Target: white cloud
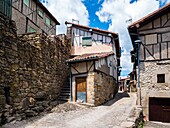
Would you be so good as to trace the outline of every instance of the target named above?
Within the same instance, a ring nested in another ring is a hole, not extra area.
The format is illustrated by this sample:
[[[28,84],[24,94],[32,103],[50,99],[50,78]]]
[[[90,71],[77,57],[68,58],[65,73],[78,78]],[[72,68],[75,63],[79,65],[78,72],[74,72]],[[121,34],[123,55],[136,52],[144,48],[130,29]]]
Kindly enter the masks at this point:
[[[62,25],[58,26],[57,27],[57,34],[61,33],[65,33],[66,32],[66,28],[65,21],[69,21],[72,22],[72,19],[79,20],[79,23],[83,25],[88,25],[89,23],[88,16],[89,18],[88,12],[86,8],[82,2],[82,0],[49,0],[48,3],[48,5],[46,5],[47,8],[54,16],[59,22]]]
[[[159,5],[159,2],[156,0],[141,0],[130,4],[130,0],[105,0],[102,5],[102,7],[96,14],[101,22],[110,22],[109,29],[109,31],[117,32],[119,33],[120,43],[121,47],[123,47],[125,51],[122,55],[121,60],[121,65],[123,68],[122,70],[123,72],[129,70],[129,74],[132,70],[132,65],[130,61],[130,50],[132,49],[132,45],[130,39],[127,29],[127,27],[129,24],[127,21],[131,18],[133,22],[141,18],[149,13],[154,11],[154,10],[158,9]]]

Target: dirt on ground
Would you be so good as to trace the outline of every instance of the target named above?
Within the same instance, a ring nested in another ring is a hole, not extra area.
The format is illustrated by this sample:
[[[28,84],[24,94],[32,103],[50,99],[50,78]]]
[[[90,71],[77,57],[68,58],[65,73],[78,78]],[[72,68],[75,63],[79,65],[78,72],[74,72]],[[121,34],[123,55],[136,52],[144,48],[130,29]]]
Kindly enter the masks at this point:
[[[130,127],[133,125],[136,118],[136,110],[135,112],[136,104],[136,94],[134,93],[119,93],[115,96],[116,97],[105,104],[97,107],[87,107],[80,105],[75,104],[66,102],[57,106],[49,113],[42,114],[41,116],[32,118],[27,120],[19,121],[14,121],[10,123],[3,126],[2,128],[125,128]]]

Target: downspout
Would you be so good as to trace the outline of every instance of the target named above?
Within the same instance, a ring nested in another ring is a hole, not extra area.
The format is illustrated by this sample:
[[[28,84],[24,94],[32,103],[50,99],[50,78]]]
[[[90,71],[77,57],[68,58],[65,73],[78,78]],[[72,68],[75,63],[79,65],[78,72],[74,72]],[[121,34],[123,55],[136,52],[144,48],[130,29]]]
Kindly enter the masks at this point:
[[[136,27],[137,31],[137,34],[139,42],[134,42],[137,43],[138,43],[138,47],[137,51],[138,55],[137,57],[138,59],[138,63],[137,61],[138,65],[138,83],[139,95],[138,93],[139,99],[139,103],[138,104],[142,106],[141,99],[141,92],[140,79],[140,47],[142,42],[141,42],[138,30]],[[136,43],[135,46],[136,48]]]
[[[119,71],[118,64],[116,68],[117,68],[117,89],[115,93],[115,94],[118,93],[119,87]]]
[[[72,101],[72,75],[71,64],[69,64],[70,74],[70,101]]]
[[[140,96],[139,99],[140,99],[139,104],[142,105],[141,102],[141,92],[140,79],[140,43],[138,43],[138,81],[139,93],[140,93],[139,96]]]

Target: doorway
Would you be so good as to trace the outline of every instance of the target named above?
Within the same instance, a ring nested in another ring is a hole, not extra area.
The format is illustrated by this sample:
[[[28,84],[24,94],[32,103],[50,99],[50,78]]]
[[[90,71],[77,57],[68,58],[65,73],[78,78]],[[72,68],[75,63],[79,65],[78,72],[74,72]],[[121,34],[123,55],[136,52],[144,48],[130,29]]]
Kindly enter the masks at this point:
[[[150,97],[149,100],[149,120],[152,121],[157,121],[170,123],[170,98],[154,98]]]
[[[86,77],[77,77],[76,80],[76,101],[83,102],[81,103],[86,102],[87,102],[87,90]]]

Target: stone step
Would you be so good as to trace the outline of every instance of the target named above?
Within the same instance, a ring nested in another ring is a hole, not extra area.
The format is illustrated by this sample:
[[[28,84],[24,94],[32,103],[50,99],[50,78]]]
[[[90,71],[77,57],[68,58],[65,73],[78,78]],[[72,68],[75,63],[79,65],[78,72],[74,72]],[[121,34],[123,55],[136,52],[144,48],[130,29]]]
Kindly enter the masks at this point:
[[[70,91],[68,92],[61,92],[60,96],[70,96]]]
[[[67,96],[59,96],[59,98],[58,99],[62,101],[70,101],[70,96],[65,97]]]
[[[61,89],[61,92],[70,92],[70,89]]]
[[[70,86],[67,87],[67,86],[61,88],[64,89],[70,89]]]
[[[61,93],[64,92],[70,92],[70,89],[61,89]]]
[[[59,101],[70,101],[70,98],[58,98]]]
[[[58,99],[62,101],[70,101],[70,85],[68,84],[69,85],[65,85],[62,87],[60,95]]]
[[[71,96],[69,95],[60,95],[59,98],[69,98]]]

